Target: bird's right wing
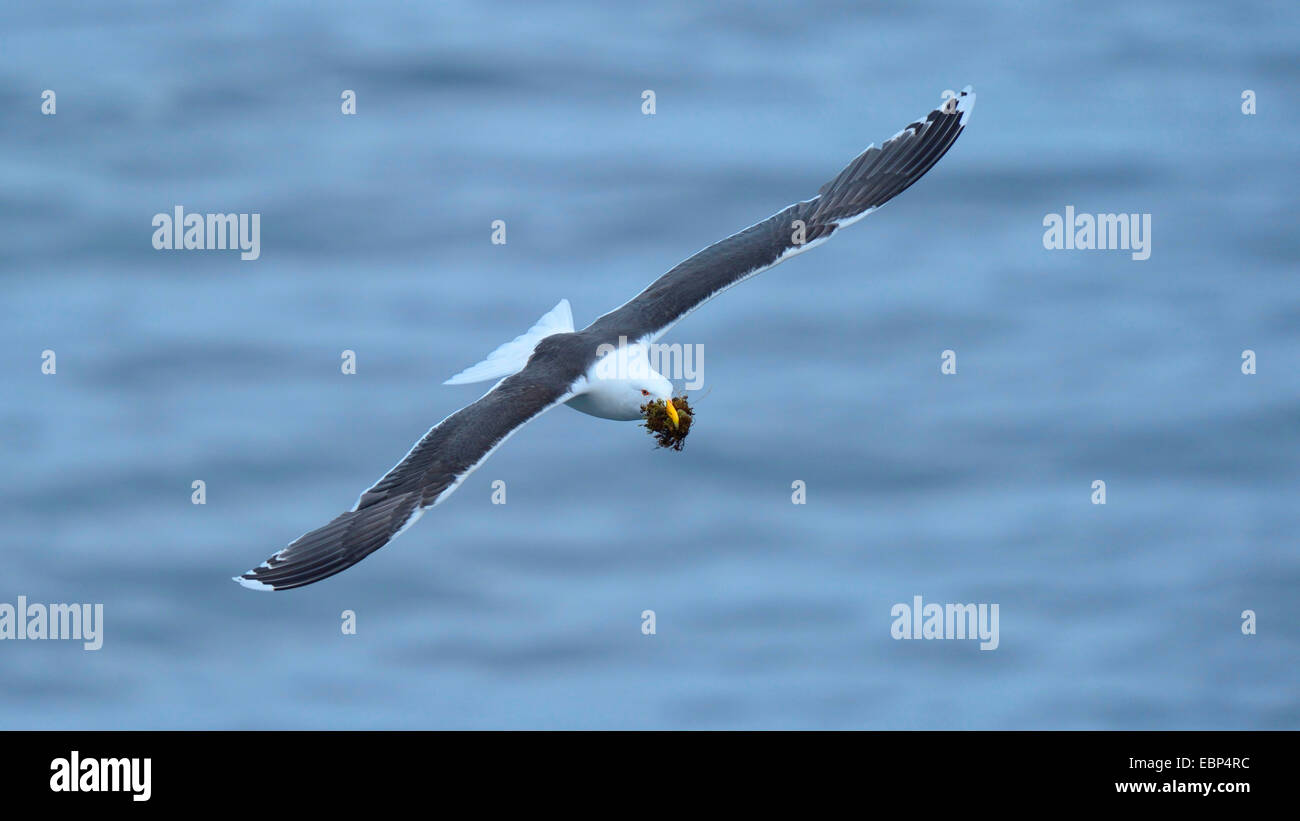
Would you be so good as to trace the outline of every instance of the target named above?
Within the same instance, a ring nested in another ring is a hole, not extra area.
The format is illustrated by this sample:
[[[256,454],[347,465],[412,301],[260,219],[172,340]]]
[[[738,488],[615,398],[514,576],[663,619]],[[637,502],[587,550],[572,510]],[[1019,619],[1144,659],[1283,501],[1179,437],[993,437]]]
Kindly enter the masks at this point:
[[[539,366],[531,366],[497,384],[481,398],[438,423],[381,479],[361,495],[355,507],[322,527],[301,536],[260,565],[233,579],[245,586],[260,590],[283,590],[311,584],[350,567],[382,547],[413,524],[426,511],[446,498],[515,431],[532,419],[570,397],[568,378]]]
[[[878,147],[872,145],[819,190],[817,197],[795,204],[762,221],[704,249],[674,267],[625,304],[598,319],[586,330],[640,341],[655,340],[692,311],[721,292],[827,240],[835,232],[863,218],[912,185],[939,161],[962,133],[976,98],[969,85],[959,95],[950,97],[924,119],[912,123]]]

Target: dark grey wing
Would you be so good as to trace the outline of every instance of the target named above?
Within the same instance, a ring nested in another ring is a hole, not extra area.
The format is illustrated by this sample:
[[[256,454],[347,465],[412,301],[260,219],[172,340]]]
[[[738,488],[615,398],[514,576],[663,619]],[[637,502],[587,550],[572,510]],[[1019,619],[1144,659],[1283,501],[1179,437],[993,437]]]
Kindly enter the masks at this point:
[[[653,340],[706,301],[730,287],[828,239],[832,234],[874,211],[920,179],[943,156],[961,134],[976,98],[969,85],[957,96],[949,98],[923,120],[912,123],[879,147],[871,146],[828,183],[822,186],[817,197],[787,207],[773,216],[700,251],[662,276],[629,302],[596,320],[587,330],[609,335],[625,335],[632,340]]]
[[[305,534],[263,563],[233,580],[256,590],[283,590],[311,584],[346,569],[378,550],[414,523],[426,509],[442,501],[518,428],[548,409],[568,399],[571,381],[564,371],[533,362],[519,373],[504,379],[480,399],[449,416],[432,428],[393,469],[361,495],[355,507],[322,527]]]

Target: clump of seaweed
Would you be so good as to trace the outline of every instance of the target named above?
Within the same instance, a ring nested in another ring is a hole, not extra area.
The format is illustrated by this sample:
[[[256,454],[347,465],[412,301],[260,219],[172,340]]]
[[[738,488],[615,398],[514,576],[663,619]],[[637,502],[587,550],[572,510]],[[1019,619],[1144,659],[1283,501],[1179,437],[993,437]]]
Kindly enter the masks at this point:
[[[693,419],[693,411],[685,395],[670,399],[678,419],[674,422],[664,400],[654,400],[640,408],[645,416],[645,427],[656,440],[659,447],[681,451],[691,428]]]

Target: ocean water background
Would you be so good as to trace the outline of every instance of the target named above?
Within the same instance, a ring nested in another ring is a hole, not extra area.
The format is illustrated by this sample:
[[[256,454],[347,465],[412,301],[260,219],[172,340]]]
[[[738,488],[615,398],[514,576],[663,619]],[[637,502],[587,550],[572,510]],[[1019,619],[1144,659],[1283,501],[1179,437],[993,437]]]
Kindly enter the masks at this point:
[[[76,642],[0,641],[0,728],[1297,728],[1300,645],[1300,301],[1294,91],[1300,84],[1300,7],[1279,2],[703,4],[672,1],[641,5],[442,3],[7,4],[0,14],[0,601],[103,602],[104,648],[85,653]],[[412,531],[344,574],[291,594],[255,595],[229,579],[345,509],[432,424],[483,390],[439,384],[569,297],[580,326],[623,301],[688,254],[814,191],[867,144],[887,137],[968,82],[980,96],[967,133],[923,181],[836,240],[725,294],[676,327],[665,340],[704,346],[698,425],[684,453],[656,452],[643,430],[558,409],[530,424]],[[193,212],[260,212],[262,256],[153,250],[151,216],[180,205]],[[1042,218],[1065,210],[1151,213],[1153,254],[1044,250]],[[913,599],[999,604],[1000,643],[892,640],[890,608]],[[341,90],[357,91],[358,115],[340,114]],[[57,91],[57,115],[40,115],[41,90]],[[942,350],[958,352],[958,374],[939,374]],[[341,635],[341,611],[356,611],[358,635]],[[507,221],[507,245],[488,242],[494,219]],[[57,352],[58,375],[40,373],[42,350]],[[342,350],[357,352],[357,375],[340,374]],[[207,482],[207,505],[190,504],[192,480]],[[1258,114],[1242,115],[1242,90],[1258,93]],[[1241,374],[1242,350],[1257,352],[1258,374]],[[1107,505],[1091,504],[1093,480],[1107,481]],[[657,92],[657,114],[641,114],[642,90]],[[644,609],[657,612],[657,635],[641,634]],[[1242,635],[1245,609],[1258,613],[1258,635]],[[807,482],[807,505],[791,504],[793,481]],[[496,479],[507,482],[507,505],[490,504]]]

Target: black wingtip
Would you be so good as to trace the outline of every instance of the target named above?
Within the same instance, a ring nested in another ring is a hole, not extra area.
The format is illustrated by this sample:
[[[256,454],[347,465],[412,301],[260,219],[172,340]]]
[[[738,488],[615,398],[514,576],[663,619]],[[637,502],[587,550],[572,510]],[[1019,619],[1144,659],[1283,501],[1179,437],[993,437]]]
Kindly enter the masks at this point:
[[[408,491],[371,505],[341,514],[328,524],[302,536],[259,566],[232,579],[247,588],[262,591],[280,591],[304,586],[317,582],[351,567],[392,540],[414,521],[422,511],[417,504],[420,494]]]
[[[810,220],[817,227],[825,226],[827,232],[843,225],[850,224],[893,199],[925,175],[952,146],[963,131],[975,102],[973,87],[967,86],[959,93],[945,92],[943,102],[923,119],[909,124],[880,146],[871,146],[821,188]]]

